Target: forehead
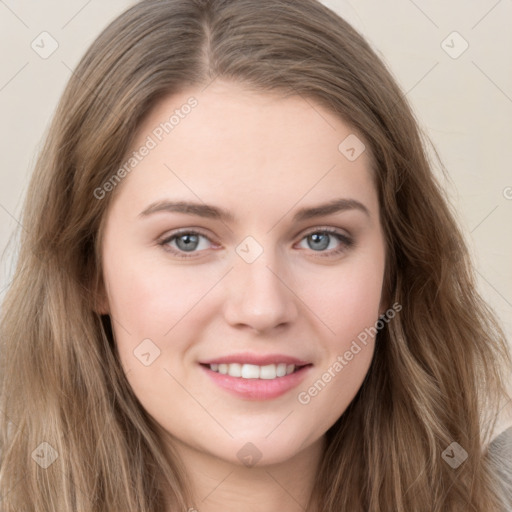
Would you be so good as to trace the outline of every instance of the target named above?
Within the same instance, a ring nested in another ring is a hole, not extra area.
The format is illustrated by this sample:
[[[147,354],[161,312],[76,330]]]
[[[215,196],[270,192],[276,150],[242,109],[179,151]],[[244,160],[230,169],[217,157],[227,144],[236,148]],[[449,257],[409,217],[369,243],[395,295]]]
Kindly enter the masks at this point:
[[[139,160],[133,162],[133,170],[122,185],[127,191],[122,193],[134,204],[170,196],[184,196],[209,202],[237,202],[242,206],[257,206],[262,200],[290,207],[303,199],[308,201],[325,200],[328,193],[334,196],[350,196],[368,204],[369,209],[376,208],[376,192],[373,186],[370,156],[359,137],[338,117],[310,99],[249,91],[238,85],[221,82],[215,82],[205,89],[189,89],[165,98],[156,105],[139,128],[129,155],[138,154]]]

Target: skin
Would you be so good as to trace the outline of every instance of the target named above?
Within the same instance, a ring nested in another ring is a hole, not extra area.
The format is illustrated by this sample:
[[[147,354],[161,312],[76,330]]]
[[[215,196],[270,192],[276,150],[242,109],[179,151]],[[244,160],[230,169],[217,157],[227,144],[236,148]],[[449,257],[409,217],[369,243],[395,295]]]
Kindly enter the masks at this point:
[[[366,327],[373,326],[387,306],[382,299],[385,247],[368,150],[351,162],[337,148],[354,130],[312,100],[247,91],[239,85],[218,81],[203,90],[192,88],[160,101],[140,127],[132,151],[139,149],[156,128],[193,95],[199,104],[151,151],[122,182],[107,214],[102,242],[105,290],[103,311],[111,315],[121,362],[136,396],[161,427],[167,441],[174,446],[190,474],[195,500],[192,506],[203,512],[232,510],[271,511],[300,511],[307,505],[324,445],[324,434],[344,412],[362,384],[374,352],[373,338],[307,404],[299,403],[298,394],[305,391],[327,371]],[[242,399],[216,386],[199,365],[199,361],[235,353],[288,354],[313,364],[301,385],[279,397],[266,401]],[[236,219],[227,221],[168,211],[139,215],[153,203],[167,200],[206,203],[228,210]],[[360,201],[369,212],[351,209],[301,221],[292,220],[298,209],[324,204],[340,197]],[[175,239],[162,245],[176,230],[193,228],[205,235],[192,253],[183,251]],[[332,235],[326,249],[306,236],[330,227],[355,241],[349,248]],[[145,338],[159,348],[161,354],[147,367],[133,353]],[[250,235],[264,252],[249,264],[235,250]],[[247,467],[237,455],[250,441],[262,457],[254,467]],[[168,248],[182,253],[193,257],[181,258]]]

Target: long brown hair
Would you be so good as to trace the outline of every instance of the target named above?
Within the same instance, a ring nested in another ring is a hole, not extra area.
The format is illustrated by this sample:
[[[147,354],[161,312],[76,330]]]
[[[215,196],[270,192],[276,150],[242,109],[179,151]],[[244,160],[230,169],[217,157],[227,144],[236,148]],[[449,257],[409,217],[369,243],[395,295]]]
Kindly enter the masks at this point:
[[[426,155],[425,141],[405,99],[388,70],[367,43],[350,25],[315,0],[144,0],[120,16],[94,42],[74,72],[59,105],[27,194],[17,270],[2,309],[0,354],[1,358],[0,490],[2,511],[121,511],[158,512],[187,509],[192,505],[183,468],[173,453],[165,452],[156,426],[135,397],[118,361],[109,319],[96,313],[95,301],[101,284],[100,229],[114,191],[97,200],[94,192],[118,171],[138,127],[149,111],[162,97],[221,77],[257,91],[302,95],[333,111],[359,134],[371,151],[387,248],[386,288],[390,303],[399,302],[403,311],[379,333],[369,373],[353,402],[330,430],[315,489],[322,511],[385,512],[502,512],[503,500],[485,450],[502,400],[506,397],[504,370],[512,364],[505,337],[493,315],[477,293],[465,243]],[[441,455],[455,441],[469,454],[464,463],[454,470]]]

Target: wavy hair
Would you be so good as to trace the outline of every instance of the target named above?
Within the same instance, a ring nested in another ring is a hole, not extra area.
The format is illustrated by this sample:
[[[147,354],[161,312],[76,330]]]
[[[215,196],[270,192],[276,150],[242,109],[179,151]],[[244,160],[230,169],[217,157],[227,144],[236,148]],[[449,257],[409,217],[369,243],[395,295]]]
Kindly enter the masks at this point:
[[[399,302],[404,309],[378,334],[374,356],[364,383],[346,411],[327,432],[326,452],[319,467],[315,491],[323,512],[345,510],[353,512],[502,512],[504,500],[486,450],[502,401],[507,398],[505,369],[512,365],[506,339],[494,315],[479,296],[465,243],[427,152],[427,142],[405,98],[388,69],[359,33],[321,3],[311,0],[143,0],[118,17],[97,38],[76,68],[62,97],[33,175],[24,209],[20,251],[14,278],[3,305],[0,329],[1,339],[0,508],[1,512],[148,511],[188,510],[191,498],[184,469],[174,453],[165,450],[156,425],[134,395],[119,363],[109,318],[97,314],[96,298],[102,285],[101,226],[115,192],[98,201],[93,192],[117,172],[143,119],[162,97],[221,78],[256,91],[299,95],[323,105],[354,129],[370,150],[387,250],[385,282],[389,303]],[[443,460],[442,452],[455,440],[470,454],[456,471]],[[45,469],[36,458],[57,460]]]

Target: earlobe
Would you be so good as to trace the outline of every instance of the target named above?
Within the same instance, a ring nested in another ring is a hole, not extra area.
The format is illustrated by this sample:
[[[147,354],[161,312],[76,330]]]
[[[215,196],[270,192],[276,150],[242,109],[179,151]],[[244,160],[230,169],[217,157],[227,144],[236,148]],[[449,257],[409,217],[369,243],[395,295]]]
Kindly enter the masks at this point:
[[[391,306],[388,294],[383,291],[383,292],[379,306],[379,318],[385,316],[387,311],[389,310]]]
[[[109,315],[110,311],[108,305],[108,301],[104,300],[98,300],[100,301],[96,301],[94,311],[100,315]]]
[[[97,284],[95,288],[94,295],[94,300],[93,309],[97,314],[102,315],[109,315],[110,311],[108,298],[105,286],[102,278]]]
[[[392,291],[392,287],[387,277],[387,270],[384,278],[382,286],[380,303],[379,306],[379,317],[385,316],[387,312],[392,306],[392,299],[393,295]]]

